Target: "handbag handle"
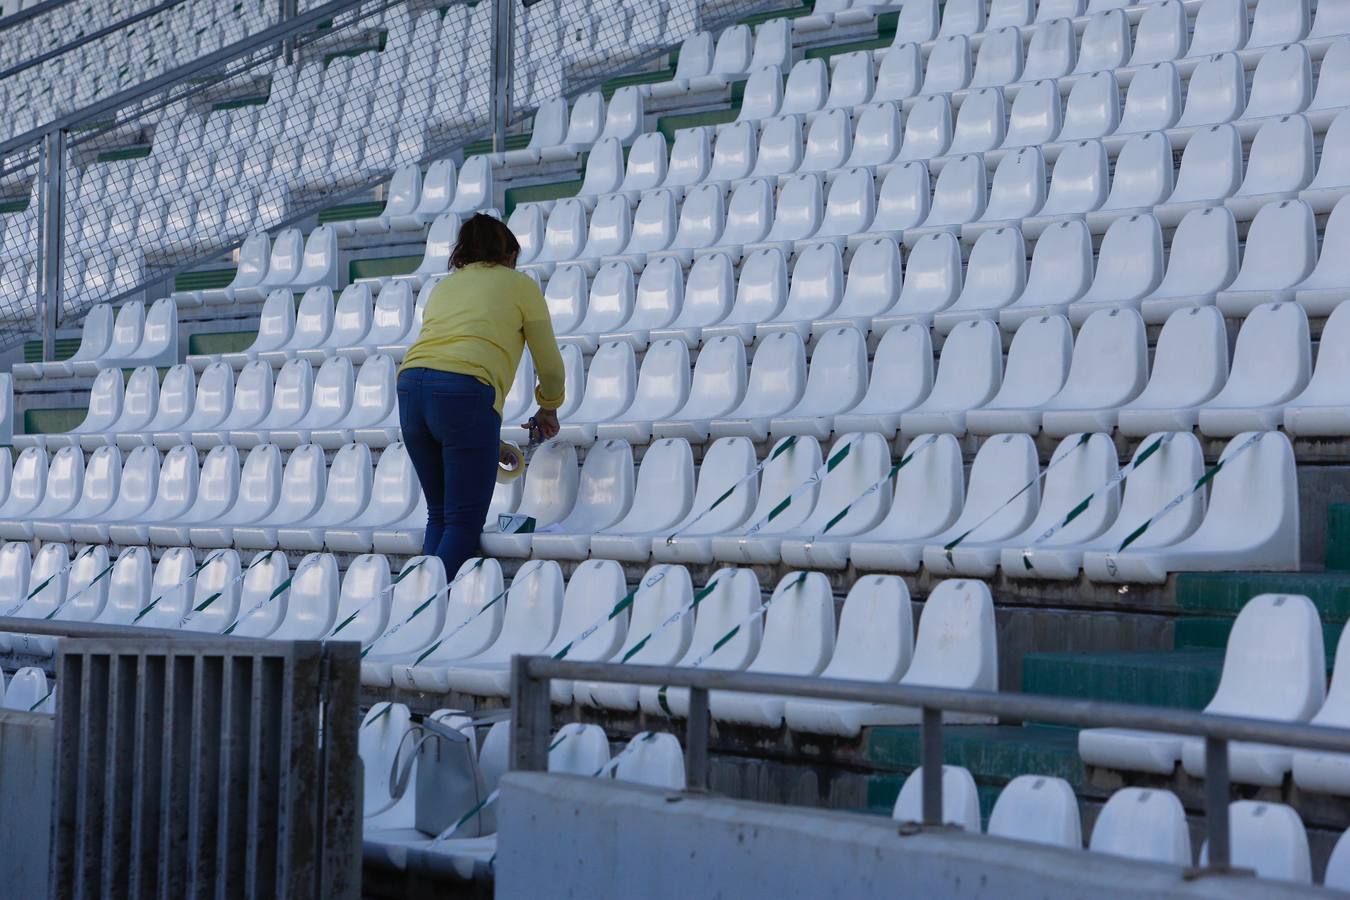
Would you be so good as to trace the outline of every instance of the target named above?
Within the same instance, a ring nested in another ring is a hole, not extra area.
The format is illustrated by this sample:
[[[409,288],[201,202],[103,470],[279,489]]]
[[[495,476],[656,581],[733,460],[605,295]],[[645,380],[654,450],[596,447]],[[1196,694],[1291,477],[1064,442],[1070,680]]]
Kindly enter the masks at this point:
[[[424,744],[433,737],[456,743],[466,743],[470,738],[457,728],[452,728],[434,719],[426,718],[420,723],[412,723],[401,737],[392,760],[389,779],[391,800],[375,812],[367,812],[366,817],[383,813],[398,803],[406,792],[412,769]],[[460,726],[474,727],[485,724],[493,724],[510,719],[510,709],[498,709],[472,719]],[[416,743],[405,759],[402,754],[405,741],[415,732],[421,732],[423,736]]]

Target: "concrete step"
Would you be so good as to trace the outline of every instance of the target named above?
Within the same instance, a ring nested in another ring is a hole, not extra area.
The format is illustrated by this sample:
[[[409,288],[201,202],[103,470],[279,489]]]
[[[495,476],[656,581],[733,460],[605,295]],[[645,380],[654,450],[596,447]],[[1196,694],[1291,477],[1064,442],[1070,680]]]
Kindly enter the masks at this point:
[[[1027,693],[1199,710],[1208,703],[1217,687],[1222,667],[1223,650],[1215,647],[1189,647],[1177,650],[1144,652],[1031,653],[1024,656],[1022,663],[1022,690]]]
[[[1324,624],[1342,624],[1350,620],[1350,571],[1276,573],[1251,572],[1199,573],[1180,574],[1176,577],[1175,598],[1179,609],[1208,616],[1234,617],[1250,598],[1266,593],[1302,594],[1310,597],[1318,609]]]

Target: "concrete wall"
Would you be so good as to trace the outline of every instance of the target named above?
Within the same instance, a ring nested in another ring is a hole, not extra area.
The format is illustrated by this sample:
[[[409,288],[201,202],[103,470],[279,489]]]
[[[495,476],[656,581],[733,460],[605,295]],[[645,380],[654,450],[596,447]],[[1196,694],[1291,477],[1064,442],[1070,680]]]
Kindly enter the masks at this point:
[[[49,715],[0,709],[0,849],[0,896],[16,898],[40,898],[48,895],[48,869],[51,823],[55,728],[55,718]]]
[[[598,782],[594,779],[512,772],[502,778],[496,868],[498,900],[547,897],[592,900],[683,900],[698,898],[798,900],[893,898],[1062,898],[1107,895],[1112,897],[1271,898],[1325,896],[1321,891],[1239,877],[1208,876],[1187,881],[1181,868],[953,832],[909,833],[887,818],[795,809]]]

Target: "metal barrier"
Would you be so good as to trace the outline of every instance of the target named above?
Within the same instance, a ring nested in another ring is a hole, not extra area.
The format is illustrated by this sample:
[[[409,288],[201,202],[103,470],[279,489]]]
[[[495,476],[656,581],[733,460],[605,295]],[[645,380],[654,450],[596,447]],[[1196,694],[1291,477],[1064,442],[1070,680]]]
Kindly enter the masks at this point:
[[[79,318],[96,302],[114,302],[144,293],[149,300],[171,292],[174,277],[238,247],[249,234],[314,220],[316,213],[385,184],[399,166],[451,156],[475,140],[492,137],[501,148],[507,131],[531,113],[542,96],[574,96],[608,78],[636,71],[661,57],[696,27],[712,28],[786,0],[732,0],[699,18],[706,0],[643,7],[661,15],[634,21],[621,48],[596,32],[592,44],[562,44],[561,28],[535,0],[456,1],[430,9],[407,0],[335,0],[298,11],[296,0],[282,0],[277,24],[0,142],[0,196],[25,208],[6,217],[0,267],[0,349],[36,333],[43,338],[43,359],[52,359],[54,331]],[[394,74],[385,76],[389,17],[418,21],[429,14],[455,23],[455,32],[428,46],[409,44]],[[166,0],[143,14],[174,15],[180,0]],[[533,41],[533,29],[553,29],[558,47]],[[352,92],[345,85],[348,71],[367,79]],[[310,121],[299,121],[293,101],[308,103]],[[344,81],[330,88],[328,72],[336,62]],[[236,131],[241,120],[249,120],[247,136]],[[208,117],[225,137],[208,129]],[[101,38],[115,43],[116,30]]]
[[[550,684],[555,679],[689,688],[689,711],[685,739],[687,781],[694,790],[708,789],[709,690],[720,690],[858,702],[920,709],[923,826],[942,826],[943,710],[993,716],[1005,719],[1094,727],[1113,727],[1198,736],[1205,738],[1205,814],[1209,842],[1208,869],[1223,871],[1231,868],[1229,817],[1230,790],[1228,742],[1252,742],[1350,754],[1350,729],[1220,716],[1146,706],[1009,693],[969,691],[809,677],[691,668],[564,661],[541,656],[515,657],[512,664],[512,769],[546,772],[551,727]]]
[[[56,637],[57,704],[49,884],[49,896],[359,897],[362,787],[357,754],[359,646],[343,642],[253,640],[66,622],[0,619],[0,631]]]

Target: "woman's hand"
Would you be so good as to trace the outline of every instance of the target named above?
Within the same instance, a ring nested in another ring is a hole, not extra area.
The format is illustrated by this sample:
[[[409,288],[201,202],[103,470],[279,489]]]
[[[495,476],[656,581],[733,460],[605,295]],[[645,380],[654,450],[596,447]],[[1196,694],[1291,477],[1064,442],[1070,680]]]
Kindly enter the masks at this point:
[[[541,442],[555,437],[559,432],[560,426],[556,411],[551,409],[545,409],[541,407],[533,415],[530,422],[524,424],[527,429],[533,424],[540,434]]]

